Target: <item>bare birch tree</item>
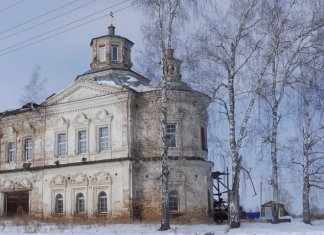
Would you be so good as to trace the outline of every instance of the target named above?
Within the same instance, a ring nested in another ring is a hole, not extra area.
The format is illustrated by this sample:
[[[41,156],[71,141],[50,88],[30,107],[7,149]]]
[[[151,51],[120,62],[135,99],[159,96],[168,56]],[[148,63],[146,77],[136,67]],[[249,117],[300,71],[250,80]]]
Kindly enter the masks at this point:
[[[162,181],[161,214],[161,225],[160,230],[166,230],[170,229],[169,216],[169,176],[168,151],[168,147],[167,130],[166,132],[168,113],[167,114],[168,98],[168,91],[166,78],[168,65],[168,51],[173,50],[173,42],[176,38],[175,34],[180,26],[179,24],[183,22],[186,19],[188,7],[189,6],[195,3],[195,1],[185,0],[140,0],[145,8],[145,12],[150,16],[151,22],[147,27],[152,35],[151,40],[157,44],[159,49],[160,59],[159,57],[162,85],[161,94],[162,92],[162,104],[161,121],[163,153],[161,157],[162,161],[162,170],[161,177]]]
[[[36,66],[33,70],[30,78],[28,84],[24,86],[25,91],[21,98],[20,99],[20,103],[22,104],[31,103],[29,102],[37,103],[41,102],[44,100],[46,93],[45,87],[46,79],[42,79],[40,76],[40,70],[41,70],[40,66]]]
[[[263,96],[271,110],[272,119],[270,135],[268,139],[270,143],[271,147],[272,177],[271,183],[273,192],[272,219],[272,223],[278,223],[279,212],[278,169],[278,159],[277,155],[278,145],[277,141],[278,135],[278,126],[280,119],[279,107],[286,93],[287,88],[291,85],[293,75],[296,71],[303,60],[308,56],[305,52],[310,45],[310,37],[313,32],[320,27],[320,22],[315,21],[310,17],[306,17],[309,12],[306,4],[302,1],[290,0],[263,0],[261,10],[263,17],[262,25],[264,30],[264,39],[267,43],[266,53],[270,59],[268,82],[265,87],[271,88],[264,91]]]
[[[200,60],[193,63],[198,69],[198,74],[203,77],[207,77],[205,81],[198,81],[204,85],[202,89],[210,94],[214,102],[219,108],[219,112],[226,116],[229,139],[229,144],[228,149],[232,164],[232,180],[231,189],[229,193],[229,224],[231,228],[236,228],[240,226],[239,193],[240,172],[242,168],[242,157],[240,153],[243,141],[247,134],[247,127],[256,98],[260,91],[265,70],[267,66],[255,66],[256,61],[255,58],[263,41],[256,35],[259,19],[257,12],[258,6],[258,0],[237,0],[231,1],[226,13],[222,15],[217,4],[208,5],[208,9],[203,14],[204,22],[203,29],[198,34],[194,35],[193,41],[197,43],[196,47],[196,56],[191,56]],[[253,67],[255,71],[248,71]]]
[[[307,224],[311,224],[310,197],[310,190],[312,186],[320,189],[324,189],[324,153],[323,149],[324,141],[324,85],[322,75],[324,71],[323,62],[323,53],[321,58],[315,57],[307,66],[303,66],[297,79],[297,83],[296,87],[298,100],[297,107],[297,120],[299,132],[300,134],[296,141],[301,150],[301,154],[293,157],[293,163],[294,163],[302,167],[303,177],[303,190],[302,194],[303,212],[303,222]],[[302,154],[302,159],[298,158]]]

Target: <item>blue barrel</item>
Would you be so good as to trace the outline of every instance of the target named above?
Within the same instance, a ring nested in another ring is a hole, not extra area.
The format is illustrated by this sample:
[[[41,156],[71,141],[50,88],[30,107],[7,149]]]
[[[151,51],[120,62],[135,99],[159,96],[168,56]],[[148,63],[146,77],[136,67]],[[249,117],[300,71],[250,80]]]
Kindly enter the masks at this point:
[[[260,218],[260,212],[247,212],[246,214],[246,218],[249,219],[255,219]]]

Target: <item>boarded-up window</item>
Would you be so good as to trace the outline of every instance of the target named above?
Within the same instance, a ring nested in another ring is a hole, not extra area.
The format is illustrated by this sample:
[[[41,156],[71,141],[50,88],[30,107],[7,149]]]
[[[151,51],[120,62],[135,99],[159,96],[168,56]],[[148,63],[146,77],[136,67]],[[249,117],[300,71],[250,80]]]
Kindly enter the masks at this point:
[[[105,46],[100,46],[99,49],[99,62],[105,62],[106,60],[106,50]]]

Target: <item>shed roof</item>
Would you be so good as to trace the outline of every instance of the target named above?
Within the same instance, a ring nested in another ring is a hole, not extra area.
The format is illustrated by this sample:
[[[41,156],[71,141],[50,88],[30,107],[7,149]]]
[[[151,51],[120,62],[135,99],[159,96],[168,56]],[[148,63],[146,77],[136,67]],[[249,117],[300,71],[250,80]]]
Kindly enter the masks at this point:
[[[261,207],[265,207],[272,204],[273,202],[274,201],[271,201],[267,202],[261,205]],[[280,207],[281,206],[284,207],[284,205],[280,203],[278,203]]]

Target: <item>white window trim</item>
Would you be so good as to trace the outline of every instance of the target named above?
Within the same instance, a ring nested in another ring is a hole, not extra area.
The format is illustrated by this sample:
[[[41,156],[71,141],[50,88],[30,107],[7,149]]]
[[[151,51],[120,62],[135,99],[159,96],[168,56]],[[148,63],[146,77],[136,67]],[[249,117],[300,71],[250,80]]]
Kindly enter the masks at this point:
[[[89,154],[90,148],[89,143],[90,143],[89,139],[91,136],[90,137],[89,126],[91,121],[84,113],[80,113],[76,115],[76,116],[73,123],[74,131],[74,136],[75,134],[74,141],[74,148],[75,146],[74,152],[75,156],[81,156]],[[87,134],[87,141],[86,146],[87,150],[86,153],[79,153],[79,149],[78,132],[85,130]]]
[[[112,144],[111,129],[111,125],[107,123],[105,124],[97,125],[96,128],[96,147],[97,153],[101,154],[109,152],[111,152],[112,148],[111,149]],[[103,128],[108,128],[108,149],[104,151],[101,151],[100,140],[100,129]]]
[[[78,214],[85,214],[87,210],[86,203],[86,197],[84,193],[82,192],[77,192],[75,195],[75,212]],[[80,194],[82,194],[83,198],[83,209],[84,209],[83,211],[79,211],[80,207],[79,206],[79,197],[76,197]]]
[[[92,195],[92,202],[93,208],[92,208],[95,214],[102,215],[112,215],[112,200],[111,193],[112,195],[111,179],[109,179],[109,180],[103,183],[104,182],[100,182],[92,184],[91,184],[93,188]],[[107,213],[100,213],[99,210],[99,203],[98,198],[99,200],[99,194],[102,190],[103,191],[106,193],[107,197]]]
[[[64,207],[66,203],[64,199],[64,194],[60,192],[59,192],[55,194],[54,199],[54,214],[57,215],[63,215],[65,211],[65,208]],[[61,213],[57,213],[57,206],[56,208],[57,204],[56,205],[57,201],[57,196],[60,195],[62,196],[62,211]]]
[[[169,147],[170,155],[173,155],[182,156],[182,145],[183,147],[182,138],[182,118],[183,114],[179,114],[174,117],[168,118],[167,123],[168,124],[175,124],[176,126],[176,147]]]
[[[54,153],[53,157],[67,157],[69,152],[69,146],[68,142],[69,138],[69,134],[68,129],[70,125],[69,121],[62,117],[59,117],[54,121],[53,126],[56,128],[53,128],[54,134],[54,136],[53,137],[55,141],[53,147],[53,153]],[[65,133],[66,135],[66,154],[63,156],[59,156],[58,153],[58,134],[62,134]]]
[[[31,137],[27,137],[23,139],[23,161],[32,161],[34,158],[34,139]],[[31,157],[30,159],[26,158],[28,157],[27,154],[27,147],[26,144],[27,140],[30,140],[31,142],[31,147],[28,148],[29,149],[31,149]]]
[[[107,126],[100,126],[102,127],[98,127],[98,151],[101,153],[109,151],[110,145],[110,134],[109,136],[110,128]],[[103,141],[101,140],[106,139],[108,140],[106,140],[107,144],[107,149],[103,150],[102,149],[103,144],[102,146]],[[107,136],[102,137],[101,134],[102,133],[101,130],[107,128]]]
[[[112,116],[106,111],[108,110],[99,110],[96,115],[96,119],[92,122],[96,125],[96,134],[95,132],[96,138],[96,153],[101,154],[108,153],[112,151],[112,138],[113,140],[112,133],[112,124],[111,126],[112,120]],[[108,150],[106,151],[100,151],[100,128],[102,128],[103,127],[108,127]]]
[[[75,140],[76,144],[76,155],[85,155],[89,153],[89,132],[88,128],[81,128],[76,130],[76,136]],[[83,131],[85,131],[86,135],[86,141],[85,145],[86,147],[86,151],[84,153],[80,153],[80,146],[79,137],[79,133]]]
[[[12,163],[16,162],[17,156],[17,142],[15,141],[10,141],[12,140],[8,141],[7,140],[6,147],[6,153],[5,155],[7,164],[8,163]],[[10,143],[14,143],[15,148],[14,149],[14,155],[13,160],[11,160],[9,159],[9,155],[10,151],[9,146]]]
[[[97,206],[98,214],[108,214],[109,210],[109,205],[108,198],[109,200],[108,193],[104,191],[100,191],[98,192],[97,201]],[[100,193],[101,193],[103,192],[107,195],[105,196],[106,198],[106,208],[107,210],[103,212],[100,210],[101,206],[100,198],[99,197]]]
[[[60,131],[55,133],[55,157],[66,157],[68,154],[68,136],[67,131]],[[65,151],[65,154],[63,155],[59,155],[59,138],[58,138],[60,134],[65,134],[65,146],[66,144],[65,149],[66,147]]]

